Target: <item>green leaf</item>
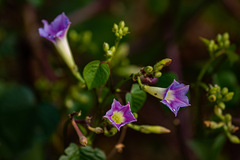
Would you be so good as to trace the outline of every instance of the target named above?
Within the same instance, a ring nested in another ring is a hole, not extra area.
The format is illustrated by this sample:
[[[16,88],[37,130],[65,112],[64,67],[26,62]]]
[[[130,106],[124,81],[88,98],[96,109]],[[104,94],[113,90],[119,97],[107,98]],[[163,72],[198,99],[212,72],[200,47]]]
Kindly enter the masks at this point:
[[[191,147],[198,157],[198,159],[202,160],[219,159],[221,151],[223,147],[226,140],[226,139],[225,135],[219,134],[221,135],[216,136],[216,138],[208,138],[200,139],[192,141],[189,143],[190,147]]]
[[[131,92],[126,94],[125,99],[126,97],[126,101],[130,103],[130,107],[132,112],[137,112],[141,109],[145,102],[147,95],[144,91],[141,90],[138,84],[133,84],[132,89],[131,87]]]
[[[86,147],[81,147],[80,154],[80,159],[83,160],[106,160],[106,156],[104,152],[101,150],[97,148],[93,149],[92,147],[88,146]]]
[[[88,146],[79,148],[76,144],[72,143],[65,149],[65,151],[66,155],[62,155],[59,159],[60,160],[106,160],[106,156],[104,152],[101,150],[97,148],[93,149],[92,147]]]
[[[60,160],[80,160],[80,151],[79,147],[75,144],[74,143],[70,143],[70,144],[65,150],[66,155],[62,155],[59,159]]]
[[[105,84],[109,78],[110,72],[109,66],[105,63],[100,63],[99,59],[91,62],[86,65],[83,71],[83,75],[87,85],[88,89],[92,89],[100,86]]]

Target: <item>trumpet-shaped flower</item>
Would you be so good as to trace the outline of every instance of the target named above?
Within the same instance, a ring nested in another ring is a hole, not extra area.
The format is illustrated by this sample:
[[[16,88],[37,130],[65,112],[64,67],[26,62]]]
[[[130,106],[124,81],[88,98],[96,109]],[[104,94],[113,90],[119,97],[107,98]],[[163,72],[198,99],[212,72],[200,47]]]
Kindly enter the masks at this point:
[[[49,23],[45,20],[42,20],[44,27],[43,28],[39,28],[39,32],[40,36],[41,36],[49,40],[54,43],[56,43],[57,39],[62,39],[66,37],[66,34],[71,23],[68,18],[65,14],[66,13],[63,13],[59,15],[50,23],[52,24],[47,24]]]
[[[167,88],[161,88],[157,87],[145,86],[144,85],[143,90],[156,97],[163,100],[160,102],[164,104],[175,114],[176,117],[180,107],[185,107],[190,106],[188,97],[186,95],[189,89],[189,85],[180,84],[180,83],[174,80],[172,84]]]
[[[80,81],[84,82],[84,81],[78,71],[77,65],[75,64],[67,39],[67,32],[71,23],[65,13],[63,13],[59,15],[49,24],[46,20],[42,20],[44,26],[43,28],[39,28],[39,35],[49,40],[54,44],[60,55],[63,59],[72,72]]]
[[[114,99],[110,110],[108,111],[104,117],[108,119],[112,124],[114,126],[119,130],[120,130],[120,126],[121,127],[128,123],[132,122],[137,121],[133,115],[130,108],[129,101],[126,106],[121,105],[118,101]]]

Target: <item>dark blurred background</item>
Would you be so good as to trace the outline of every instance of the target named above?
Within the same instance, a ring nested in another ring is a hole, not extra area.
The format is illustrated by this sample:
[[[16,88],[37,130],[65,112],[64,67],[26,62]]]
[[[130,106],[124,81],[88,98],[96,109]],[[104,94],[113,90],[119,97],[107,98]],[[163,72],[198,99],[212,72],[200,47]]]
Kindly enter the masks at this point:
[[[94,105],[95,100],[92,92],[84,91],[79,91],[76,81],[62,60],[58,55],[52,43],[38,35],[38,28],[43,26],[40,20],[45,19],[49,22],[64,11],[72,23],[68,33],[69,42],[76,62],[81,72],[87,63],[96,59],[104,60],[104,53],[102,49],[103,41],[113,45],[115,37],[111,30],[113,24],[123,19],[131,32],[123,39],[119,48],[122,53],[128,56],[122,59],[120,66],[128,66],[132,64],[133,69],[137,66],[153,65],[163,58],[169,57],[173,59],[172,64],[165,69],[166,75],[165,80],[174,75],[183,83],[193,85],[200,70],[209,57],[207,48],[199,37],[214,39],[218,33],[228,32],[232,43],[236,44],[236,53],[240,54],[240,0],[234,0],[94,0],[0,0],[0,159],[39,160],[47,160],[58,159],[64,152],[64,141],[68,144],[72,142],[78,143],[78,139],[72,127],[68,127],[68,136],[63,137],[64,124],[72,111],[81,109],[85,115],[92,115],[91,109]],[[190,160],[201,159],[240,160],[239,145],[230,143],[226,137],[220,131],[216,132],[205,128],[202,123],[213,114],[213,108],[206,102],[205,92],[202,92],[202,99],[199,110],[195,108],[194,99],[194,93],[191,88],[189,94],[191,106],[180,111],[177,118],[157,99],[148,95],[148,99],[139,113],[138,124],[144,124],[161,125],[171,130],[171,134],[157,135],[152,134],[147,135],[128,129],[124,143],[125,147],[122,153],[115,154],[113,160]],[[232,114],[234,124],[239,127],[240,123],[239,92],[240,67],[239,60],[233,64],[223,59],[219,60],[216,72],[204,78],[206,83],[216,83],[236,93],[232,102],[228,104],[226,111]],[[101,149],[108,155],[118,139],[120,134],[110,138],[101,135],[97,136],[93,146]],[[119,81],[124,75],[120,75],[122,68],[115,68],[115,80]],[[195,120],[196,114],[201,119]],[[240,132],[236,131],[236,135],[240,136]],[[124,88],[130,89],[130,85]]]

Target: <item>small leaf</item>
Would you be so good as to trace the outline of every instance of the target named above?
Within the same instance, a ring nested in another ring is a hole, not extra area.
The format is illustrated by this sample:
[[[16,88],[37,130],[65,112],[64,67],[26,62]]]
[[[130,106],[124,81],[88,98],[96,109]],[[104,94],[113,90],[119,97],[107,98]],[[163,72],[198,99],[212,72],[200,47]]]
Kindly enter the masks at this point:
[[[126,97],[126,101],[130,103],[131,111],[133,112],[137,112],[141,109],[145,102],[147,96],[145,92],[141,90],[138,84],[134,84],[131,89],[131,92],[126,94],[125,99]]]
[[[93,149],[92,147],[88,146],[86,147],[81,147],[80,154],[80,159],[83,160],[106,160],[106,156],[104,152],[101,150],[97,148]]]
[[[62,155],[59,159],[60,160],[80,160],[80,150],[78,146],[76,144],[72,143],[65,149],[65,151],[66,155]]]
[[[100,86],[105,84],[109,78],[110,72],[109,66],[105,63],[100,63],[99,59],[91,62],[86,65],[83,71],[83,75],[87,85],[88,89],[92,89]]]

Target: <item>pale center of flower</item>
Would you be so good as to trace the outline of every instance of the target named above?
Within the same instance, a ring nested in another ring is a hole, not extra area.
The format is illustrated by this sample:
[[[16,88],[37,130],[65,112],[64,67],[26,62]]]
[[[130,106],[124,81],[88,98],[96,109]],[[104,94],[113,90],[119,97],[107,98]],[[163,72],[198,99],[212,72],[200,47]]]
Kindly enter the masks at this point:
[[[119,112],[116,111],[114,112],[113,113],[112,117],[111,117],[113,121],[117,124],[119,124],[123,122],[124,122],[125,118],[124,119],[123,114],[120,110]]]
[[[170,101],[174,100],[175,98],[174,93],[173,95],[174,92],[170,90],[169,90],[166,95],[165,100]]]

